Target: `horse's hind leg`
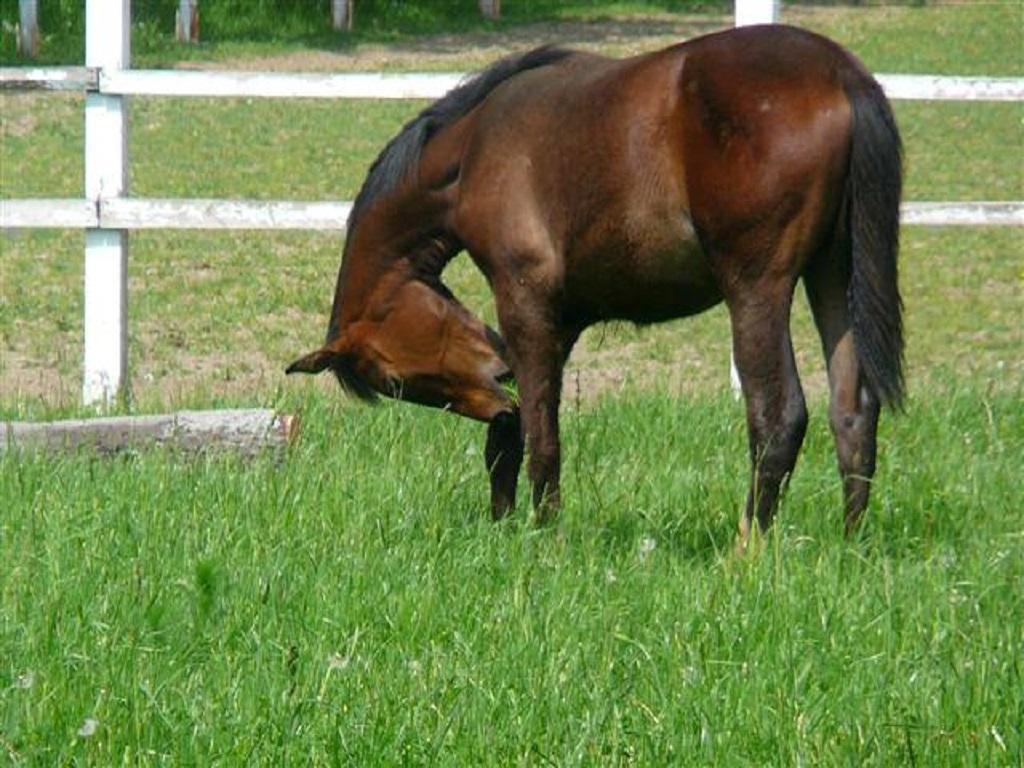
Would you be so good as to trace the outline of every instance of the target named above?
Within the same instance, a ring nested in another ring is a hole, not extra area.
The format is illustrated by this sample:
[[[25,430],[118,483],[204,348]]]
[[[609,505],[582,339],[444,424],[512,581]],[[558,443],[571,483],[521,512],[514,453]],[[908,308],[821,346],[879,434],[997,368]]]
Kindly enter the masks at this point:
[[[752,473],[746,508],[740,523],[740,548],[745,547],[755,518],[762,532],[770,526],[784,482],[794,468],[807,426],[807,411],[796,368],[789,330],[789,317],[793,285],[788,279],[767,285],[749,287],[729,299],[735,359],[745,399]]]
[[[879,402],[863,381],[855,348],[847,301],[847,270],[826,257],[807,270],[804,280],[815,321],[820,334],[827,366],[830,391],[829,422],[835,439],[839,468],[843,483],[845,507],[845,530],[848,536],[857,525],[868,502],[871,482],[875,470],[877,429],[880,407]]]

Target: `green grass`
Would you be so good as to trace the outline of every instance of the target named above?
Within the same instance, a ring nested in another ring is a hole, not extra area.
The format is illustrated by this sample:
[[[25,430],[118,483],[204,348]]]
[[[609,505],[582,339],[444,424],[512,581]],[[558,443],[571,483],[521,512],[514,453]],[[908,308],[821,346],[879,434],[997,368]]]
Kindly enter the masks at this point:
[[[135,196],[237,197],[242,198],[351,199],[358,190],[366,169],[383,145],[426,104],[418,101],[350,101],[135,98],[132,102],[130,188]],[[1024,193],[1024,168],[1007,160],[1017,148],[1024,150],[1021,104],[897,102],[895,109],[907,150],[906,200],[1019,199]],[[79,196],[84,183],[82,164],[83,138],[82,100],[74,96],[5,96],[0,160],[6,170],[0,176],[0,196]]]
[[[578,349],[563,410],[565,511],[553,527],[527,526],[525,502],[508,524],[489,523],[480,426],[412,406],[354,407],[328,378],[284,379],[281,368],[321,339],[343,239],[339,234],[140,232],[131,234],[129,343],[135,411],[259,404],[302,413],[304,434],[286,456],[192,458],[158,450],[109,458],[0,455],[0,755],[15,764],[426,764],[1019,765],[1024,763],[1024,684],[1019,656],[1024,643],[1024,548],[1018,470],[1024,450],[1024,300],[1019,229],[904,229],[900,280],[906,303],[909,409],[883,421],[880,469],[865,531],[856,541],[842,540],[835,460],[824,419],[822,355],[801,296],[793,320],[799,362],[812,407],[812,425],[777,526],[759,557],[737,562],[728,556],[748,474],[742,409],[725,395],[729,344],[724,311],[644,330],[620,324],[587,332]],[[134,99],[130,188],[136,196],[351,199],[375,153],[420,104]],[[80,413],[82,233],[39,231],[0,234],[0,417],[39,418]],[[841,38],[878,71],[1021,74],[1019,7],[973,3],[919,8],[785,9],[786,17]],[[897,104],[908,156],[907,199],[1022,199],[1024,180],[1011,158],[1022,140],[1020,105]],[[76,96],[4,96],[0,116],[0,197],[78,196],[82,187],[82,103]],[[152,60],[289,52],[305,43],[273,41],[155,49]],[[488,293],[467,259],[459,259],[445,277],[474,311],[493,319]],[[624,4],[596,3],[590,11],[564,5],[566,17],[636,14]]]
[[[348,408],[317,394],[296,399],[305,414],[303,439],[284,460],[268,457],[243,465],[227,457],[189,460],[158,451],[118,459],[0,457],[0,562],[0,747],[17,763],[438,764],[1011,765],[1023,758],[1024,684],[1019,651],[1024,640],[1024,534],[1019,515],[1019,462],[1024,445],[1020,392],[993,395],[955,386],[932,398],[915,398],[905,416],[884,421],[882,466],[865,534],[848,543],[840,535],[839,493],[830,439],[818,408],[777,528],[760,557],[738,562],[728,556],[746,474],[741,409],[727,399],[678,400],[655,392],[565,412],[565,510],[555,526],[535,530],[518,517],[497,527],[487,519],[480,427],[413,407]],[[76,736],[88,717],[97,722],[94,736]]]
[[[824,7],[799,8],[783,5],[782,18],[830,36],[849,46],[873,71],[940,75],[1023,76],[1024,70],[1024,4],[1002,0],[972,0],[971,2],[897,3],[878,2],[874,8]]]

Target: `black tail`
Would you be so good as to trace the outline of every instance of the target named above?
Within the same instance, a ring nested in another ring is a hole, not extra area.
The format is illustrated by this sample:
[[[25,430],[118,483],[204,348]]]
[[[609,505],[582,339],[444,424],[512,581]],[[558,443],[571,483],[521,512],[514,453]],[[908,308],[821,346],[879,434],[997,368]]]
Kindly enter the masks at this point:
[[[850,280],[847,297],[852,323],[856,352],[868,387],[883,404],[899,408],[904,395],[902,315],[902,302],[898,287],[899,212],[902,186],[902,144],[890,105],[878,83],[860,67],[847,81],[845,90],[853,111],[851,149],[846,194],[851,251]]]

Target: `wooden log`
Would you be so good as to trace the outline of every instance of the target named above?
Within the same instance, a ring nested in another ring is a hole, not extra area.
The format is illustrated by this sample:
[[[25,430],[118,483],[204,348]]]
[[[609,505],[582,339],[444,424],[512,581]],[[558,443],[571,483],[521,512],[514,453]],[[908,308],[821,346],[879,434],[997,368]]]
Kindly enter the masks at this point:
[[[0,91],[29,91],[36,90],[81,92],[85,90],[97,90],[99,79],[97,70],[84,67],[60,67],[44,68],[0,67]]]
[[[19,21],[16,45],[18,53],[29,58],[35,58],[39,56],[38,4],[37,0],[19,0]]]
[[[479,0],[479,7],[482,14],[485,18],[492,19],[496,19],[500,18],[501,12],[501,4],[500,0]]]
[[[199,39],[199,15],[198,0],[180,0],[176,15],[176,28],[175,32],[177,41],[189,43],[197,43]]]
[[[354,20],[354,0],[332,0],[331,4],[332,12],[332,25],[333,29],[341,31],[352,31]]]
[[[123,450],[162,446],[193,453],[215,450],[228,450],[251,456],[268,449],[282,449],[295,440],[299,431],[299,418],[295,415],[280,414],[268,409],[243,409],[211,411],[185,411],[162,415],[99,418],[38,423],[22,422],[5,422],[0,429],[0,451],[52,451],[90,449],[105,454],[112,454]]]

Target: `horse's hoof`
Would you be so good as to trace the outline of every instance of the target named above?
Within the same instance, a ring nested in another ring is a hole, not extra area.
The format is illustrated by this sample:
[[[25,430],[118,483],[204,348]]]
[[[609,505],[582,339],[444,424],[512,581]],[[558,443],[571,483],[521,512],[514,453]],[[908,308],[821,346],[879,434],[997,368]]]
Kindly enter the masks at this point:
[[[748,521],[743,517],[740,522],[739,529],[733,551],[734,558],[741,559],[750,556],[755,556],[760,552],[763,547],[764,535],[759,526]]]
[[[491,516],[493,522],[499,522],[509,516],[514,510],[514,502],[504,499],[492,501],[490,510]]]

